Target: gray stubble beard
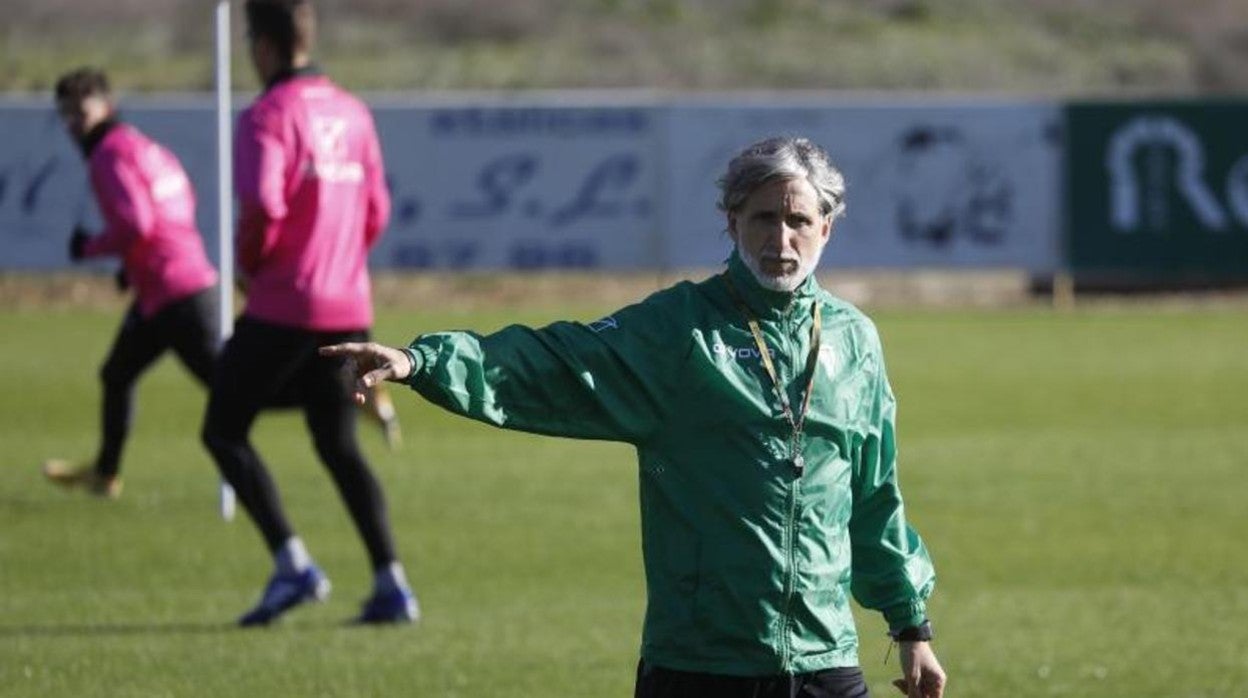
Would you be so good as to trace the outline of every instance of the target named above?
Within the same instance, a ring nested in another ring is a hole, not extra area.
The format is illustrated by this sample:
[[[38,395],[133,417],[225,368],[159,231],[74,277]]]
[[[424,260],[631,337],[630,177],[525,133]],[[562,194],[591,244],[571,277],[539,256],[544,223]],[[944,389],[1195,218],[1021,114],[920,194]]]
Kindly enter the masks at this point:
[[[762,271],[760,260],[738,246],[738,251],[745,264],[760,285],[769,290],[786,293],[793,293],[817,267],[826,246],[826,241],[811,259],[799,263],[798,267],[793,273],[779,277],[770,276]]]

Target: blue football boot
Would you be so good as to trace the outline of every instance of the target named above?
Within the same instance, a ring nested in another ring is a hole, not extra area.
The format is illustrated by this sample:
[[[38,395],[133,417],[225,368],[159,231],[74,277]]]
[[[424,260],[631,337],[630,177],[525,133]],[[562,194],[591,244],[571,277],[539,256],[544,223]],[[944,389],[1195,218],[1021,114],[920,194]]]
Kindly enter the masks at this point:
[[[361,614],[354,620],[358,624],[373,624],[410,623],[418,621],[420,617],[419,605],[415,596],[408,588],[396,588],[388,590],[377,592],[365,601]]]
[[[268,624],[287,611],[302,603],[310,601],[320,602],[327,598],[332,587],[328,579],[317,566],[312,565],[301,571],[291,574],[275,573],[270,579],[258,604],[239,619],[238,624],[244,627]]]

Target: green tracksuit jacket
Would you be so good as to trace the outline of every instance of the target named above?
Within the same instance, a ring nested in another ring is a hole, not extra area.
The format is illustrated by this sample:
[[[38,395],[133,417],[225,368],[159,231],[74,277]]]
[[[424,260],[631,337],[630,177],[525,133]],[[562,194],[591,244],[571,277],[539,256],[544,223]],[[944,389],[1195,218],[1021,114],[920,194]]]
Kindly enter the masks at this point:
[[[762,288],[734,253],[727,268],[736,290],[757,318],[794,410],[800,407],[811,336],[812,303],[820,304],[822,346],[801,448],[806,467],[799,473],[789,460],[792,429],[782,411],[743,314],[721,276],[681,283],[593,323],[559,322],[540,329],[512,325],[486,337],[465,331],[418,336],[408,348],[415,369],[408,383],[424,397],[452,412],[508,429],[576,438],[624,441],[637,447],[639,465],[642,538],[648,597],[641,654],[648,663],[673,669],[744,676],[807,672],[857,664],[857,639],[848,599],[850,592],[865,607],[882,611],[892,629],[921,623],[934,581],[933,568],[920,538],[906,523],[896,477],[895,408],[875,327],[861,312],[820,288],[813,276],[791,295]]]

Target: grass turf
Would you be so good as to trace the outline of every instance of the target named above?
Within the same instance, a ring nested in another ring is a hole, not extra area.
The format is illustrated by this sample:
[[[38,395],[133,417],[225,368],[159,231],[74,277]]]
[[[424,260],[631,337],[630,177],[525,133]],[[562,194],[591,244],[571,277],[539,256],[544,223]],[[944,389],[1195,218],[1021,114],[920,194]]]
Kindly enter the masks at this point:
[[[216,472],[196,439],[204,396],[169,358],[141,383],[136,427],[125,457],[126,492],[118,502],[100,502],[41,483],[37,464],[47,456],[85,457],[95,447],[98,392],[95,375],[121,312],[64,310],[0,313],[0,452],[0,696],[399,695],[426,696],[626,696],[631,690],[643,603],[633,456],[626,446],[551,439],[498,431],[441,413],[404,390],[395,390],[408,445],[390,454],[376,431],[361,423],[364,445],[387,489],[397,542],[425,608],[418,628],[344,628],[369,586],[366,558],[295,413],[264,416],[254,437],[273,468],[294,523],[337,586],[329,603],[299,610],[275,628],[240,632],[229,623],[254,601],[269,568],[260,540],[248,521],[222,524],[215,515]],[[1244,478],[1248,463],[1248,328],[1242,310],[1140,307],[1056,314],[1041,310],[878,313],[892,379],[899,398],[903,487],[910,516],[933,550],[939,577],[932,613],[953,696],[1235,696],[1248,684],[1248,510]],[[425,330],[593,316],[605,309],[565,308],[509,314],[382,313],[375,335],[393,344]],[[862,660],[876,696],[891,694],[881,619],[861,612]]]

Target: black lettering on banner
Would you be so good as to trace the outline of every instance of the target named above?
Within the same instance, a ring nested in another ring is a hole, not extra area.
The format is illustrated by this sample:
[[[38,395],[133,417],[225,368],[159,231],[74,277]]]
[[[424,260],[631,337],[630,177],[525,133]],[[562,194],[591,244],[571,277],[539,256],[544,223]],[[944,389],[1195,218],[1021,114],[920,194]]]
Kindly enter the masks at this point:
[[[13,228],[13,232],[26,235],[39,235],[43,229],[33,221],[41,214],[40,207],[50,205],[44,201],[44,196],[60,164],[57,156],[53,155],[43,160],[37,167],[32,167],[32,162],[24,158],[15,163],[7,163],[0,171],[0,207],[12,206],[20,218],[29,221]]]
[[[585,176],[572,199],[561,205],[544,202],[540,188],[537,195],[529,198],[520,198],[521,190],[535,180],[542,166],[536,153],[514,153],[499,157],[486,163],[475,178],[476,188],[481,197],[477,201],[463,200],[453,202],[448,209],[451,218],[472,219],[494,218],[517,213],[530,220],[541,221],[557,229],[582,220],[596,218],[644,217],[650,213],[650,202],[644,197],[630,199],[626,196],[638,179],[641,164],[637,155],[628,152],[611,155],[596,163]],[[545,212],[552,209],[552,213],[546,218]],[[527,253],[516,252],[524,258]]]
[[[509,265],[514,268],[524,270],[532,270],[549,268],[580,269],[597,267],[599,263],[596,251],[592,244],[587,241],[547,241],[531,240],[517,242],[511,248],[509,256]]]
[[[26,215],[33,215],[38,207],[39,195],[56,168],[56,158],[54,157],[44,163],[36,172],[28,183],[21,200],[21,212]]]
[[[480,248],[478,243],[470,241],[443,241],[438,243],[416,242],[404,243],[394,246],[391,256],[393,265],[398,268],[417,269],[425,269],[442,268],[459,270],[473,267],[479,256]]]
[[[594,217],[619,217],[626,207],[626,203],[617,198],[610,198],[609,193],[626,191],[636,180],[640,167],[636,156],[630,153],[623,153],[610,156],[598,164],[586,177],[575,198],[552,215],[550,222],[554,227],[562,227],[578,219]]]
[[[507,210],[518,190],[532,180],[538,169],[537,157],[529,153],[520,153],[502,156],[490,162],[482,169],[477,178],[477,186],[482,198],[474,202],[453,202],[449,210],[453,218],[477,218],[497,215]]]
[[[387,189],[390,194],[392,202],[392,218],[391,225],[396,228],[409,227],[415,226],[424,210],[419,198],[414,195],[400,193],[398,184],[392,173],[387,173],[385,179]]]

